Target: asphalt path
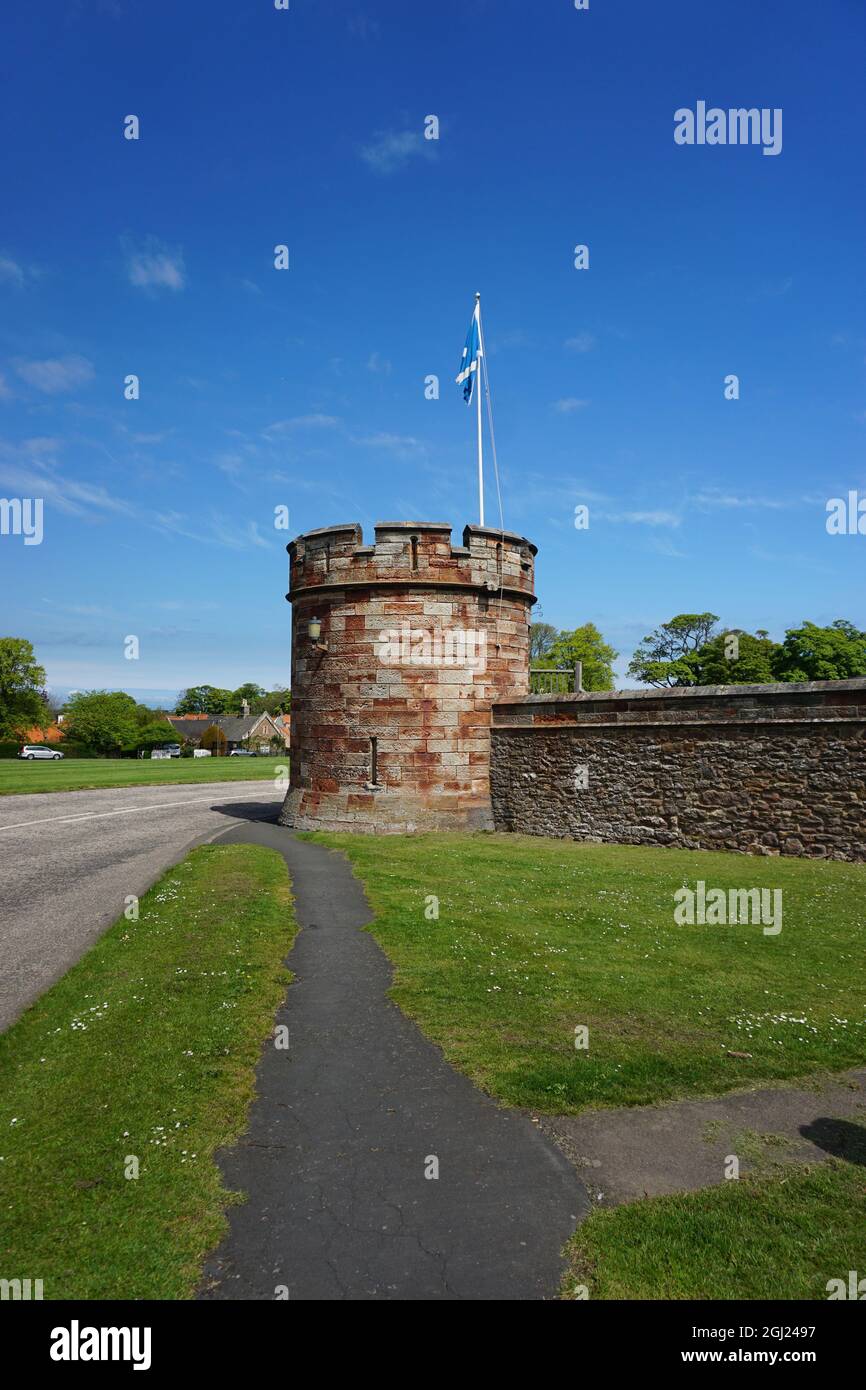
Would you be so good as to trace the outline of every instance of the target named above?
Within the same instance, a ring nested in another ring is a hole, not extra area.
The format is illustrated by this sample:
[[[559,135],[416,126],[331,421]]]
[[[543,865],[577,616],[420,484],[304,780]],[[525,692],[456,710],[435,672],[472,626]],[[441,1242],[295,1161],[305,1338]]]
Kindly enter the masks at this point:
[[[501,1108],[448,1065],[441,1053],[389,998],[394,969],[365,927],[373,914],[346,858],[272,824],[235,825],[220,841],[262,844],[284,855],[290,874],[300,932],[287,961],[295,977],[275,1021],[287,1029],[288,1047],[264,1046],[257,1074],[257,1093],[247,1132],[219,1158],[228,1188],[248,1193],[248,1201],[227,1208],[228,1236],[206,1262],[200,1295],[204,1300],[401,1301],[508,1301],[556,1299],[563,1268],[562,1248],[591,1203],[571,1164],[525,1113]]]
[[[141,896],[168,867],[182,858],[191,846],[208,840],[238,821],[275,819],[285,794],[266,780],[174,786],[145,786],[0,797],[0,1031],[7,1029],[22,1011],[68,970],[124,910],[129,895]]]

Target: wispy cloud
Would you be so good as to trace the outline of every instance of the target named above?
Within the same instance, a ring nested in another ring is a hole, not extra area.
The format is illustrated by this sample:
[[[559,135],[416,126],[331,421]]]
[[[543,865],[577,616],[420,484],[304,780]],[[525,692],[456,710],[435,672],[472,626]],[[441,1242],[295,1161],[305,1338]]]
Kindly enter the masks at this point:
[[[43,498],[46,506],[90,522],[104,522],[113,517],[127,518],[163,533],[170,533],[199,543],[232,549],[271,548],[271,543],[260,531],[256,521],[246,521],[212,512],[209,516],[199,518],[198,512],[185,513],[144,509],[123,498],[113,495],[101,484],[72,479],[44,456],[56,441],[36,438],[19,443],[0,440],[0,486],[13,490],[15,495]]]
[[[21,442],[19,447],[22,452],[37,461],[42,461],[46,456],[54,456],[63,448],[63,442],[59,438],[48,436],[39,436],[25,439]]]
[[[360,148],[359,153],[363,161],[377,174],[388,175],[406,166],[413,157],[435,157],[435,142],[425,140],[419,131],[409,129],[400,131],[387,131],[377,133],[373,140]]]
[[[669,538],[654,536],[650,542],[650,548],[659,554],[667,558],[680,559],[684,559],[688,558],[687,553],[676,547]]]
[[[582,332],[564,341],[564,347],[569,351],[583,353],[588,353],[594,349],[597,343],[595,336],[588,332]]]
[[[244,465],[244,459],[238,454],[225,453],[218,456],[215,461],[216,467],[228,477],[234,481],[243,471]]]
[[[490,340],[485,342],[485,346],[490,355],[505,350],[526,348],[532,346],[532,341],[523,329],[515,328],[493,335]]]
[[[317,413],[312,413],[275,422],[267,427],[262,433],[266,437],[299,429],[330,429],[339,427],[341,422],[338,417]]]
[[[763,297],[771,297],[769,298],[781,297],[787,294],[793,286],[793,277],[789,276],[779,281],[767,281],[761,286],[760,293]]]
[[[0,253],[0,284],[10,285],[15,288],[21,289],[31,280],[37,278],[37,272],[35,268],[26,266],[9,255]]]
[[[154,514],[149,523],[159,530],[203,544],[214,545],[237,551],[247,549],[251,546],[259,548],[271,548],[269,542],[259,533],[258,525],[254,520],[243,523],[216,513],[200,518],[196,514],[194,521],[189,515],[171,510]]]
[[[659,509],[643,511],[638,510],[625,512],[617,514],[607,514],[604,519],[627,524],[647,525],[653,527],[677,527],[681,525],[682,519],[680,515],[671,511]]]
[[[370,447],[395,453],[397,456],[405,458],[414,457],[427,452],[427,446],[415,437],[384,432],[369,436],[354,438],[353,443],[366,447]]]
[[[137,446],[153,446],[164,442],[168,436],[168,432],[162,432],[160,433],[131,433],[130,438],[132,443]]]
[[[367,365],[368,370],[376,374],[390,375],[392,368],[392,364],[390,360],[384,358],[377,352],[372,352],[368,360]]]
[[[126,261],[127,276],[131,284],[137,288],[148,290],[168,289],[178,292],[185,287],[186,275],[182,250],[169,248],[155,237],[151,236],[137,244],[127,237],[122,240]]]
[[[760,509],[785,510],[810,503],[808,498],[775,498],[763,496],[743,495],[727,492],[717,489],[705,489],[692,497],[694,505],[705,510],[716,508],[731,509]]]
[[[46,394],[59,394],[71,391],[90,382],[94,376],[93,364],[83,356],[72,354],[58,358],[38,360],[16,359],[13,364],[18,375],[29,385]]]
[[[559,413],[569,414],[587,407],[591,402],[587,399],[578,398],[572,397],[569,397],[558,400],[553,403],[553,409]]]
[[[380,26],[378,21],[363,13],[359,14],[349,19],[347,27],[350,34],[363,40],[374,37],[379,34]]]
[[[41,497],[46,503],[65,513],[93,520],[101,518],[105,513],[130,517],[135,515],[135,508],[129,503],[112,495],[102,486],[74,480],[58,473],[52,465],[32,462],[32,454],[22,456],[22,447],[2,444],[0,448],[0,480],[4,487],[14,488],[22,496]]]
[[[583,479],[570,476],[558,476],[529,471],[520,477],[520,486],[515,478],[509,489],[509,496],[512,506],[523,508],[546,506],[562,506],[570,513],[576,503],[609,502],[613,500],[609,494],[603,493],[587,485]]]
[[[0,371],[0,400],[9,400],[13,398],[13,393],[8,385],[7,381],[4,374]]]
[[[120,616],[115,609],[108,606],[96,604],[66,604],[55,599],[42,598],[42,602],[50,606],[52,610],[82,617],[96,617],[104,619],[113,619]]]

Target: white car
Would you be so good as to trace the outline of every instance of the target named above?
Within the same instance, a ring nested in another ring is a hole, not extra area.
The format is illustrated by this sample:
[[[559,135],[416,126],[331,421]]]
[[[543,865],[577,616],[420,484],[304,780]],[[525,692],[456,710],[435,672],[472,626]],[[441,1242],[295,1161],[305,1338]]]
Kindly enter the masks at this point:
[[[42,744],[24,745],[16,757],[27,760],[42,759],[60,760],[64,757],[63,753],[50,745]]]

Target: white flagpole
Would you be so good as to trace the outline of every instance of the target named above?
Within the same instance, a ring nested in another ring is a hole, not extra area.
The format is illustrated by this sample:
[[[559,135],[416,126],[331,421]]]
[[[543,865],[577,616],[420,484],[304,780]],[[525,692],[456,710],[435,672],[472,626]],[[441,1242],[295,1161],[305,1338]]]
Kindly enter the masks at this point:
[[[477,433],[479,504],[480,526],[484,526],[483,452],[481,396],[482,392],[482,371],[483,341],[481,329],[480,292],[477,291],[475,312],[477,317],[479,341],[479,352],[477,366],[475,387],[477,394]]]

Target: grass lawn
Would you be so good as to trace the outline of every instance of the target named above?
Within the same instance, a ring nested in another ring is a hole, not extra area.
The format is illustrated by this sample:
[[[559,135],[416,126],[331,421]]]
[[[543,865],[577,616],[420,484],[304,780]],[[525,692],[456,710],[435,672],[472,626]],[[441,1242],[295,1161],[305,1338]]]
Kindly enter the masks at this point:
[[[365,885],[377,916],[372,931],[396,966],[394,999],[474,1082],[506,1103],[559,1113],[701,1095],[841,1069],[866,1061],[866,869],[861,865],[650,848],[581,844],[512,835],[432,835],[384,837],[319,834],[311,838],[345,850]],[[779,936],[764,936],[760,926],[677,926],[673,917],[675,889],[701,878],[712,888],[781,888],[784,922]],[[589,1026],[589,1050],[575,1050],[575,1027]],[[439,898],[438,921],[424,917],[429,894]]]
[[[107,788],[133,785],[202,783],[274,779],[278,767],[288,767],[288,752],[280,758],[180,758],[152,760],[148,759],[78,759],[21,761],[0,759],[0,795]]]
[[[192,1296],[202,1260],[225,1230],[224,1207],[231,1200],[213,1160],[214,1151],[241,1133],[254,1089],[254,1068],[290,976],[283,964],[295,932],[286,866],[277,853],[254,845],[200,847],[142,897],[138,922],[120,919],[77,965],[0,1038],[0,1277],[43,1279],[45,1299],[178,1299]],[[140,1162],[138,1179],[125,1176],[132,1155]]]
[[[832,1160],[809,1168],[791,1168],[778,1177],[753,1176],[695,1193],[648,1199],[617,1208],[594,1211],[579,1229],[569,1245],[570,1269],[564,1282],[563,1297],[577,1297],[576,1286],[583,1285],[590,1300],[644,1299],[804,1300],[827,1299],[827,1282],[838,1277],[848,1283],[848,1270],[866,1271],[866,1170],[854,1164]]]

